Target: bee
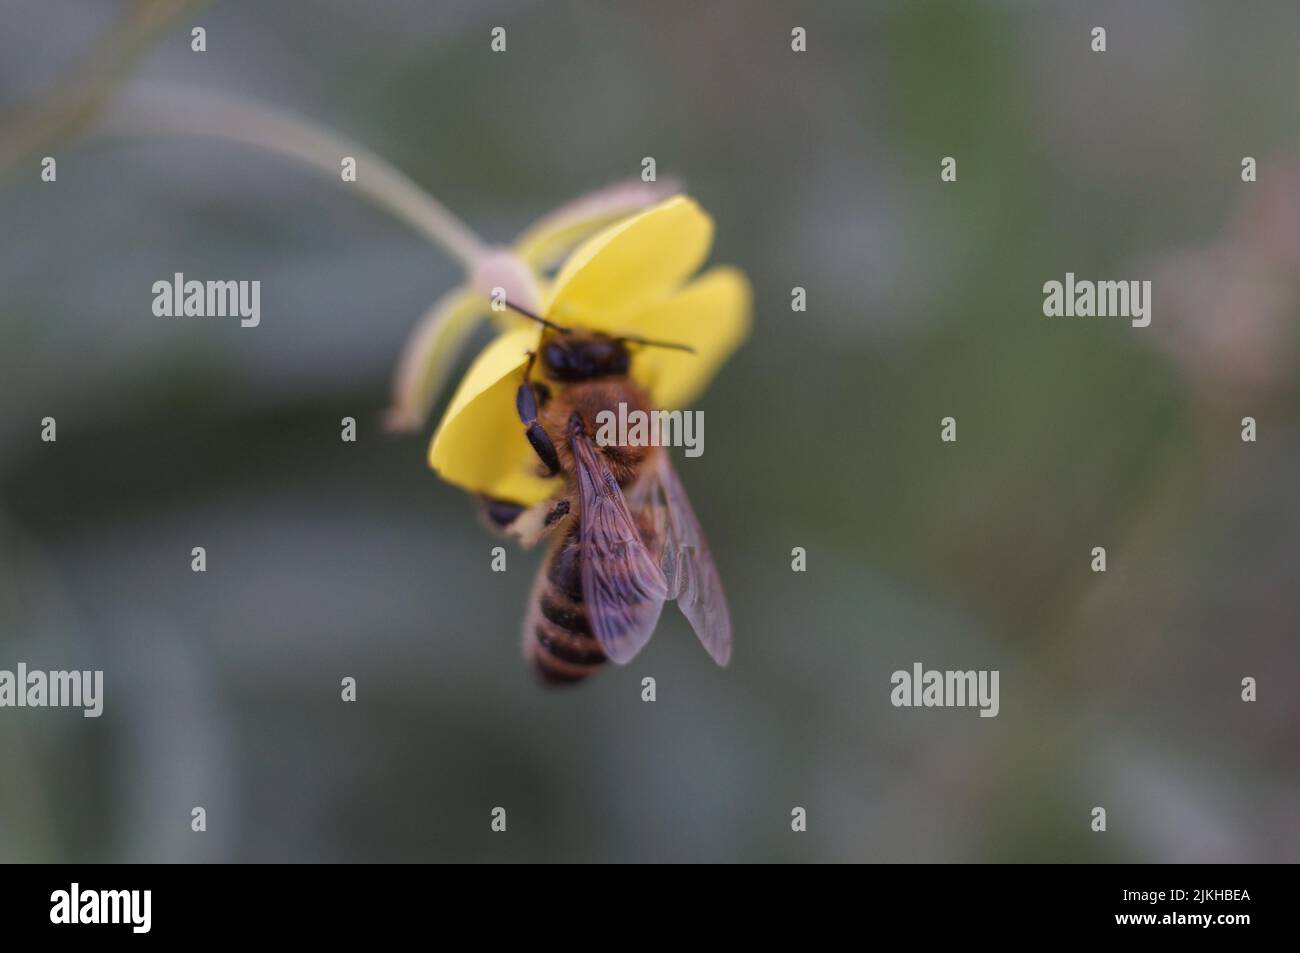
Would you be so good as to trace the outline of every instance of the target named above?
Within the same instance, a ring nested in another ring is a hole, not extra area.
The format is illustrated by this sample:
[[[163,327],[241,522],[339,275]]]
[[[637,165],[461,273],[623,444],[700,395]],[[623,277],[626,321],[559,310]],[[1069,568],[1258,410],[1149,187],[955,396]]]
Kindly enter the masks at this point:
[[[721,581],[697,518],[664,447],[603,445],[596,441],[598,415],[625,404],[627,411],[651,409],[645,393],[628,377],[633,347],[654,346],[691,350],[683,345],[564,327],[510,304],[512,308],[545,326],[541,343],[529,358],[515,404],[543,476],[563,475],[566,485],[555,497],[529,509],[503,501],[485,500],[488,523],[530,545],[547,534],[554,537],[533,585],[523,629],[523,653],[542,683],[553,685],[580,683],[608,661],[627,665],[651,639],[665,601],[675,600],[713,660],[724,667],[730,659],[732,637],[730,616]],[[534,366],[540,364],[541,379],[534,379]]]

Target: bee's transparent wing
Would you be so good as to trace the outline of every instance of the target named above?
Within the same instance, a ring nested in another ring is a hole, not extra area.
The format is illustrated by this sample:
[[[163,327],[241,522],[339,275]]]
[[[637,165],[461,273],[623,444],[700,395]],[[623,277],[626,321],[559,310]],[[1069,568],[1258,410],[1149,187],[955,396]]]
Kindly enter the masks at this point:
[[[580,507],[581,572],[584,604],[591,628],[609,660],[625,665],[644,647],[653,633],[668,592],[663,573],[643,541],[620,488],[598,449],[585,435],[571,437]]]
[[[732,626],[725,593],[702,530],[666,450],[661,450],[634,490],[633,499],[652,553],[657,557],[667,583],[668,598],[675,599],[709,654],[722,667],[729,663],[732,645]]]

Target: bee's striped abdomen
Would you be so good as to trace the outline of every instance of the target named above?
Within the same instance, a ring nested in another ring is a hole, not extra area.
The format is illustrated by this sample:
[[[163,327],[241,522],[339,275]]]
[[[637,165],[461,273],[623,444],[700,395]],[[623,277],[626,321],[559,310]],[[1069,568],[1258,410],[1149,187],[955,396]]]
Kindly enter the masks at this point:
[[[525,654],[540,679],[547,684],[571,684],[581,681],[595,672],[607,659],[591,630],[582,601],[581,557],[578,524],[574,519],[569,530],[547,555],[534,586],[523,634]]]

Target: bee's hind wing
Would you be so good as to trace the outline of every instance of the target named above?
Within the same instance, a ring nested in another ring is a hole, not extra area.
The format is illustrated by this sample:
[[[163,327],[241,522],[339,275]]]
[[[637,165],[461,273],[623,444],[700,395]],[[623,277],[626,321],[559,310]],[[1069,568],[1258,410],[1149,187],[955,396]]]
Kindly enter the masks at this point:
[[[718,665],[725,666],[729,663],[732,646],[732,627],[727,601],[720,577],[700,525],[666,450],[660,450],[633,491],[633,505],[641,516],[652,553],[658,560],[667,584],[668,598],[675,599],[703,645]]]

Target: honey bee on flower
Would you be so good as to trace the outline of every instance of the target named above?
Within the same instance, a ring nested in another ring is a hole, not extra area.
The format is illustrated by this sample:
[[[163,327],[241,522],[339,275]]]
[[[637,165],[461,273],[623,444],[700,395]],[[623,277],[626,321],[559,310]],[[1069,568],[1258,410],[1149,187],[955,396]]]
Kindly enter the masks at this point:
[[[465,267],[467,283],[439,298],[412,332],[396,372],[386,426],[392,432],[420,430],[459,356],[482,321],[490,318],[499,334],[470,365],[433,436],[428,463],[442,478],[476,495],[490,525],[529,546],[548,534],[553,542],[536,584],[524,630],[525,654],[548,683],[580,682],[607,660],[628,663],[650,639],[665,601],[675,600],[713,658],[725,666],[731,653],[731,623],[723,589],[695,514],[662,446],[600,440],[595,420],[626,407],[640,414],[674,412],[696,398],[749,332],[750,286],[741,271],[721,265],[697,275],[712,246],[713,220],[671,185],[635,182],[597,191],[546,216],[509,247],[488,247],[444,206],[381,156],[302,117],[230,96],[165,85],[147,90],[109,126],[113,135],[171,135],[221,139],[258,147],[337,178],[337,156],[347,156],[366,173],[349,179],[350,187],[447,251]]]
[[[665,601],[675,600],[714,660],[725,666],[731,653],[731,622],[722,586],[697,519],[664,447],[603,444],[595,439],[597,417],[620,407],[670,410],[686,406],[699,394],[748,333],[751,304],[749,284],[739,270],[721,265],[696,276],[712,245],[712,221],[691,199],[676,195],[608,224],[576,247],[549,281],[538,265],[547,255],[500,251],[486,253],[472,271],[470,287],[445,299],[413,337],[398,373],[389,424],[402,430],[416,427],[476,321],[492,313],[500,333],[472,363],[435,432],[429,451],[429,464],[442,478],[479,496],[489,524],[528,545],[547,535],[552,542],[534,586],[523,634],[525,654],[542,680],[553,685],[582,681],[607,660],[627,664],[650,639]],[[580,230],[560,216],[521,247],[562,249]],[[507,308],[498,314],[489,308],[493,292]]]

